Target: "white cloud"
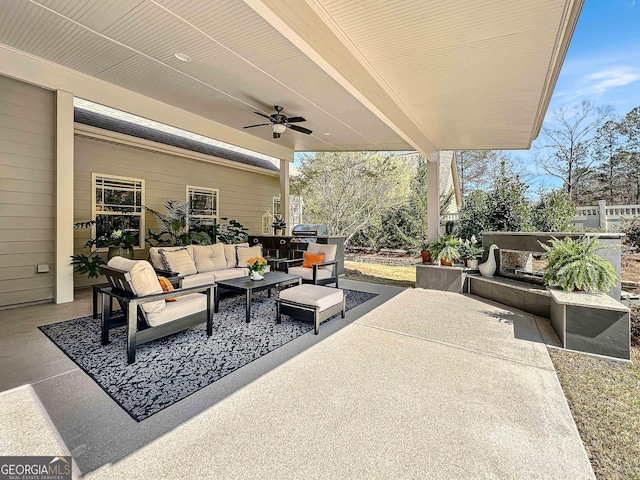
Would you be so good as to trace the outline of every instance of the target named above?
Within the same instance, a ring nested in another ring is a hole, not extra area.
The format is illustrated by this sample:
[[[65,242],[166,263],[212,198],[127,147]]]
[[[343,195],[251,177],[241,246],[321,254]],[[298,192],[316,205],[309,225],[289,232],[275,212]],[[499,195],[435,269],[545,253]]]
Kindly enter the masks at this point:
[[[587,75],[579,83],[579,87],[575,93],[580,96],[585,95],[599,95],[612,88],[623,86],[640,80],[640,72],[634,69],[627,67],[614,67]]]

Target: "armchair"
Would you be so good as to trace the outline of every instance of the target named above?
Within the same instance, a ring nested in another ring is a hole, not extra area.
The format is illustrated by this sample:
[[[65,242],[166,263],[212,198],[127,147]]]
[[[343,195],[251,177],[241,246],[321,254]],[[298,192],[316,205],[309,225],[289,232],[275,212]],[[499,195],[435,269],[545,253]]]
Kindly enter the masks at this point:
[[[303,258],[291,260],[284,262],[286,273],[298,275],[302,278],[303,283],[310,283],[316,285],[325,285],[335,283],[335,287],[338,288],[339,277],[337,271],[338,260],[335,259],[337,250],[337,245],[333,244],[329,245],[310,243],[306,251],[311,254],[325,254],[323,263],[313,264],[312,268],[302,267]]]
[[[128,363],[135,363],[136,346],[186,329],[206,321],[208,337],[212,335],[213,316],[214,284],[182,288],[163,293],[152,266],[147,261],[134,261],[115,256],[106,267],[100,267],[110,286],[101,290],[103,296],[102,327],[101,341],[103,345],[108,343],[111,312],[111,298],[115,298],[123,310],[127,326],[127,355]],[[166,303],[168,298],[177,298],[176,302]]]

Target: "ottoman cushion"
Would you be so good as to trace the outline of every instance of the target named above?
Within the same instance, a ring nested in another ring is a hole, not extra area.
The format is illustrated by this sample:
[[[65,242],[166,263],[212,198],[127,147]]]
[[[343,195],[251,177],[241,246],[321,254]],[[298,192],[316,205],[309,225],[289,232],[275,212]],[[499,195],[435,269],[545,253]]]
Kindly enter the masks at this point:
[[[319,312],[328,308],[336,305],[342,302],[344,297],[343,290],[329,287],[307,284],[303,284],[282,290],[279,294],[280,300],[298,303],[309,306],[319,307]]]

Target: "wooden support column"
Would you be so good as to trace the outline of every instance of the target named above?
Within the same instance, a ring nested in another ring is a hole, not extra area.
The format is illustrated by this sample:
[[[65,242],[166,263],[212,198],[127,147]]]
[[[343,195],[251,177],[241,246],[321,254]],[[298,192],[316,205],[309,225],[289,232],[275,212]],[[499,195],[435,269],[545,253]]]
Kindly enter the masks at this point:
[[[73,233],[74,149],[74,121],[73,94],[57,89],[56,96],[56,227],[55,252],[55,303],[66,303],[74,301],[74,285],[73,270],[70,257],[73,253]]]
[[[290,162],[285,159],[280,159],[280,213],[287,225],[287,234],[291,232],[290,217],[290,189],[289,170]]]
[[[428,224],[428,241],[431,242],[437,240],[440,233],[440,182],[439,178],[440,164],[440,155],[439,152],[428,157],[427,166],[427,202]]]

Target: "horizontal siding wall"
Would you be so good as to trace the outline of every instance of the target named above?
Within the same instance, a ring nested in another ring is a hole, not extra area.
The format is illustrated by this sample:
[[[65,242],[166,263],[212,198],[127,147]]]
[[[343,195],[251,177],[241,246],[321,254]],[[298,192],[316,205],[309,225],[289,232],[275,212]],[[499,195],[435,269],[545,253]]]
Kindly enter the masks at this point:
[[[259,233],[261,225],[261,218],[267,208],[272,209],[272,198],[279,195],[279,177],[252,172],[190,159],[174,155],[160,153],[83,137],[75,136],[75,172],[74,183],[75,206],[74,221],[89,220],[92,214],[91,193],[92,173],[106,174],[145,179],[145,205],[164,213],[165,200],[186,200],[186,185],[219,189],[219,216],[237,220],[254,233]],[[75,253],[86,252],[81,246],[90,236],[90,229],[75,231]],[[156,229],[160,226],[148,211],[145,218],[147,229]],[[84,276],[76,276],[76,287],[97,283]],[[147,259],[147,249],[135,253],[136,258]]]
[[[55,280],[54,250],[55,234],[55,93],[0,75],[0,306],[53,299]],[[36,273],[36,264],[50,264],[50,273]]]

